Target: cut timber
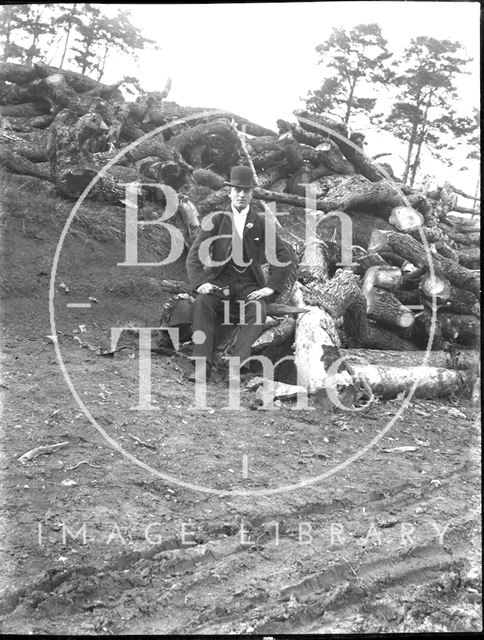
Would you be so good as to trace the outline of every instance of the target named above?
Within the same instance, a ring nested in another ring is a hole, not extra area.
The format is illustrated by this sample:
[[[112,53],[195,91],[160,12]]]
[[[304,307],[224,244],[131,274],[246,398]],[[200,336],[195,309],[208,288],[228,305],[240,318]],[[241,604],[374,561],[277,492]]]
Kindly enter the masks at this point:
[[[256,352],[261,351],[268,347],[273,347],[284,342],[290,338],[294,333],[296,323],[296,319],[293,317],[286,317],[278,324],[264,331],[254,343],[253,343],[251,348]]]
[[[182,221],[185,239],[187,246],[190,246],[195,239],[200,229],[200,225],[198,212],[194,204],[184,195],[180,195],[178,198],[179,204],[177,212]]]
[[[296,110],[294,113],[301,127],[305,130],[321,136],[329,136],[337,142],[341,138],[348,139],[348,129],[341,121],[337,121],[324,115],[310,113],[304,110]]]
[[[130,112],[133,119],[143,120],[142,126],[148,125],[155,126],[159,126],[171,123],[191,116],[189,123],[191,126],[207,122],[214,119],[226,118],[230,120],[234,119],[239,128],[245,126],[246,133],[255,136],[277,136],[276,132],[256,124],[244,118],[230,112],[220,113],[220,110],[210,109],[198,107],[181,106],[174,102],[162,99],[158,99],[156,92],[153,92],[154,99],[150,100],[150,94],[146,94],[130,105]],[[186,128],[186,123],[181,127],[179,122],[177,134],[181,128]],[[194,117],[200,114],[200,117]]]
[[[476,348],[479,343],[480,333],[480,319],[474,315],[464,315],[451,313],[446,310],[438,310],[436,318],[434,338],[431,347],[432,349],[437,350],[441,349],[444,341],[446,340],[452,343]],[[431,312],[426,310],[416,320],[414,328],[414,340],[426,348],[431,333],[432,325],[432,316]]]
[[[55,116],[52,114],[37,115],[39,116],[13,117],[12,116],[6,117],[0,114],[0,118],[3,129],[10,129],[17,132],[27,132],[25,133],[47,128],[53,121]]]
[[[462,350],[453,352],[439,351],[430,351],[427,355],[427,351],[391,351],[360,349],[342,349],[342,354],[351,357],[351,360],[357,363],[388,367],[395,366],[404,368],[418,366],[424,366],[454,369],[468,369],[477,370],[480,364],[480,355],[478,350]]]
[[[310,393],[314,393],[320,389],[324,388],[327,375],[327,368],[339,357],[338,352],[340,341],[334,322],[342,316],[344,332],[354,346],[364,343],[367,337],[366,302],[358,285],[358,278],[349,270],[344,269],[337,272],[333,278],[325,283],[313,281],[311,289],[307,287],[303,289],[304,302],[311,306],[309,311],[298,318],[296,323],[295,344],[295,364],[297,371],[298,383],[307,388]]]
[[[316,147],[320,160],[328,169],[335,173],[345,175],[352,175],[356,173],[354,166],[347,159],[342,153],[337,144],[329,138],[321,143]]]
[[[377,231],[372,237],[371,250],[377,252],[382,249],[388,247],[393,251],[418,267],[428,267],[432,261],[435,270],[445,275],[452,284],[458,287],[472,292],[476,297],[480,297],[480,281],[479,274],[458,264],[456,264],[451,260],[435,254],[430,256],[423,245],[407,235],[396,232],[385,232]]]
[[[354,371],[357,376],[366,379],[374,394],[386,398],[392,398],[403,392],[409,393],[415,385],[415,397],[442,397],[457,394],[469,395],[475,376],[474,372],[467,370],[463,371],[425,366],[419,366],[404,368],[353,364]],[[353,384],[353,379],[348,373],[342,372],[327,380],[327,386],[334,385],[348,386]]]
[[[392,291],[398,287],[402,280],[402,274],[399,267],[383,264],[369,267],[366,271],[362,286],[362,291],[369,304],[371,303],[371,293],[374,287],[378,287],[390,291]]]
[[[458,244],[467,245],[479,245],[480,241],[480,232],[466,231],[468,232],[451,232],[448,234],[451,240],[452,240]]]
[[[297,371],[298,384],[306,388],[309,393],[314,393],[320,389],[324,388],[324,383],[327,377],[327,369],[323,359],[327,351],[334,353],[335,347],[339,345],[339,339],[336,332],[333,319],[328,312],[317,307],[312,307],[307,313],[299,317],[296,324],[294,361]],[[334,360],[338,359],[336,354]]]
[[[478,269],[480,266],[480,247],[470,247],[468,248],[459,250],[457,253],[459,262],[461,265],[470,269]]]
[[[368,324],[367,338],[363,346],[368,349],[381,350],[416,351],[418,348],[414,342],[402,337],[395,332],[387,328],[379,326],[370,322]]]
[[[400,231],[406,231],[417,228],[422,226],[424,222],[423,216],[419,212],[412,208],[404,206],[394,207],[388,221],[391,224]]]
[[[0,116],[4,117],[23,118],[30,118],[44,115],[50,113],[48,105],[41,105],[37,102],[27,102],[21,104],[0,106]]]
[[[224,187],[224,178],[218,174],[211,170],[199,168],[194,170],[192,176],[193,180],[199,185],[208,187],[213,190],[218,190]]]
[[[62,74],[70,86],[76,91],[80,93],[92,90],[99,90],[108,93],[114,90],[117,85],[104,85],[84,75],[75,72],[63,70],[38,62],[32,66],[5,62],[0,64],[0,81],[6,81],[20,85],[24,85],[38,78],[45,78],[54,74]]]
[[[22,175],[26,175],[50,181],[51,178],[49,170],[44,167],[42,163],[34,163],[22,156],[16,154],[8,150],[0,149],[0,164],[4,166],[11,171]]]
[[[422,292],[427,298],[432,299],[433,295],[439,301],[445,302],[450,298],[451,286],[448,280],[441,276],[436,274],[433,276],[429,273],[424,276],[420,282],[420,288]]]
[[[370,303],[368,307],[368,318],[374,320],[384,326],[394,326],[402,328],[410,328],[414,323],[414,317],[412,311],[400,303],[398,299],[393,294],[388,291],[375,287],[371,290],[370,297]]]
[[[43,162],[47,161],[47,155],[44,147],[41,143],[39,137],[31,136],[27,140],[16,135],[10,132],[5,132],[4,130],[0,130],[0,144],[2,148],[10,150],[12,153],[23,156],[32,162]]]
[[[404,204],[401,194],[397,188],[385,181],[378,183],[373,183],[359,175],[355,175],[348,178],[343,182],[328,191],[325,197],[317,200],[317,205],[323,205],[325,211],[339,209],[345,211],[352,209],[356,209],[368,212],[386,219],[393,208]]]
[[[440,325],[443,337],[453,340],[457,343],[476,347],[479,343],[480,333],[480,320],[474,316],[470,316],[450,313],[446,311],[439,314]]]
[[[291,133],[295,140],[305,145],[316,147],[323,142],[327,135],[321,135],[305,130],[300,126],[294,123],[290,123],[279,118],[276,123],[281,135]]]

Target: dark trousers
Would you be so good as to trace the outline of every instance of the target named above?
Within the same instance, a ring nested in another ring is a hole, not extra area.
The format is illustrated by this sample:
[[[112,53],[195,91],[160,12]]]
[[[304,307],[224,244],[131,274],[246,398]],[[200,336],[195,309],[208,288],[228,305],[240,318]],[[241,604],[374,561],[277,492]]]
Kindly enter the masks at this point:
[[[265,299],[253,301],[245,299],[249,293],[259,288],[256,284],[237,289],[227,298],[214,293],[206,294],[198,294],[195,300],[192,326],[193,332],[198,331],[205,335],[205,340],[203,344],[196,344],[195,340],[192,357],[205,357],[208,364],[213,365],[214,341],[222,322],[227,322],[228,318],[224,318],[224,300],[230,301],[230,318],[239,317],[237,322],[230,321],[234,324],[239,324],[240,328],[234,345],[229,356],[239,356],[241,363],[250,356],[252,343],[259,337],[263,330],[266,318],[267,305]],[[245,312],[245,317],[240,318],[242,308]],[[245,305],[239,305],[239,300],[243,300]]]

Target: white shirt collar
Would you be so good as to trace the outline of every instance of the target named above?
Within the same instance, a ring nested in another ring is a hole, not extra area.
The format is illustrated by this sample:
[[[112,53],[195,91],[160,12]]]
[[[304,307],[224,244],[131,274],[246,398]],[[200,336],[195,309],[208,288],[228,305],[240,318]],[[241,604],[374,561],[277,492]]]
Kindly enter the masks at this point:
[[[233,213],[238,216],[247,216],[250,206],[251,205],[249,205],[240,211],[239,211],[232,205],[231,205]]]

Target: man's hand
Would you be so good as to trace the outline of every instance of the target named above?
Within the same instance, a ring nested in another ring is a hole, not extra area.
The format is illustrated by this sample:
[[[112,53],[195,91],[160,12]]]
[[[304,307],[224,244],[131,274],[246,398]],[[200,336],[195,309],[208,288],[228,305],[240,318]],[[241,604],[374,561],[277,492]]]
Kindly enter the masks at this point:
[[[247,299],[249,300],[253,300],[262,298],[267,297],[273,294],[274,292],[273,288],[268,287],[264,287],[262,288],[254,291],[249,294],[248,293]]]
[[[215,290],[214,286],[210,283],[203,283],[203,284],[199,286],[196,290],[197,293],[204,294],[208,294],[214,291]]]

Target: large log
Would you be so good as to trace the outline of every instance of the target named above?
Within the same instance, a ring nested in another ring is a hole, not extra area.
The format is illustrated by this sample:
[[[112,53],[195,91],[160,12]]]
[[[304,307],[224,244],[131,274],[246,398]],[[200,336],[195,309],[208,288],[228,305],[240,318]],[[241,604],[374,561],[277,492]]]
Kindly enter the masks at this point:
[[[9,116],[7,117],[0,114],[1,118],[2,128],[7,129],[7,128],[17,132],[31,132],[40,129],[46,129],[53,121],[55,117],[53,114],[47,114],[35,116],[29,116],[17,117]]]
[[[356,346],[365,342],[367,330],[366,313],[366,301],[358,285],[358,278],[349,269],[341,269],[330,281],[324,282],[315,280],[303,290],[303,302],[311,307],[309,311],[297,319],[295,338],[295,356],[294,361],[297,369],[298,383],[308,389],[309,393],[314,393],[324,387],[328,369],[339,356],[338,350],[341,343],[335,323],[338,318],[343,318],[343,329],[346,336]]]
[[[381,325],[390,327],[395,326],[407,329],[412,326],[414,322],[414,317],[412,311],[400,303],[398,299],[390,292],[380,288],[374,287],[371,291],[370,303],[368,306],[368,317]]]
[[[414,342],[397,334],[397,332],[384,327],[379,326],[369,321],[368,325],[367,338],[363,346],[368,349],[381,350],[416,351],[418,348]]]
[[[468,247],[470,248],[461,249],[457,252],[459,264],[470,269],[479,269],[480,265],[480,247]]]
[[[12,133],[8,133],[3,130],[0,130],[0,144],[2,148],[10,150],[12,153],[23,156],[32,162],[43,162],[47,161],[47,154],[43,145],[38,137],[31,137],[27,140]]]
[[[39,78],[44,78],[56,74],[61,74],[72,88],[76,91],[81,93],[92,90],[103,91],[107,95],[116,88],[116,85],[104,85],[84,75],[72,71],[55,68],[40,62],[36,63],[32,66],[5,62],[0,64],[0,81],[6,81],[20,85],[25,85]]]
[[[182,106],[174,102],[156,99],[150,102],[149,94],[142,96],[134,103],[130,103],[130,114],[135,120],[142,121],[142,127],[152,128],[158,126],[164,125],[190,117],[189,126],[192,126],[222,117],[235,120],[236,124],[240,127],[245,127],[246,133],[250,135],[259,136],[274,136],[278,135],[274,131],[256,124],[236,114],[229,112],[220,113],[220,110]],[[174,133],[179,133],[182,129],[186,128],[186,124],[183,126],[178,125],[178,130]],[[202,112],[205,114],[199,118],[193,117]]]
[[[406,367],[407,368],[352,364],[355,374],[361,378],[366,380],[375,395],[385,398],[394,398],[403,392],[408,393],[416,386],[414,396],[419,397],[443,397],[456,394],[470,395],[470,391],[476,377],[475,373],[469,370],[454,370],[425,366]],[[327,380],[326,385],[343,386],[354,385],[353,377],[345,372],[341,372]]]
[[[347,159],[343,154],[337,144],[329,138],[327,138],[316,147],[320,160],[326,167],[337,174],[346,175],[352,175],[356,173],[355,168]]]
[[[472,292],[476,297],[480,297],[480,279],[478,274],[446,258],[434,254],[430,256],[423,245],[407,235],[396,232],[385,232],[379,231],[374,234],[369,250],[377,252],[385,247],[390,247],[391,250],[400,255],[418,267],[428,268],[431,261],[434,269],[447,277],[450,282],[456,286]]]
[[[308,145],[312,147],[316,147],[321,144],[326,136],[311,132],[304,129],[296,123],[290,123],[279,118],[276,123],[279,129],[281,135],[291,133],[295,140],[305,145]]]
[[[451,231],[448,235],[455,243],[463,245],[480,245],[480,231],[469,231],[461,232],[453,232]]]
[[[51,176],[49,170],[41,163],[34,163],[22,156],[18,155],[7,149],[0,149],[0,164],[16,174],[27,175],[41,179],[51,181]]]
[[[338,146],[343,154],[356,170],[359,173],[372,182],[377,182],[386,177],[384,171],[374,163],[364,153],[361,148],[350,141],[347,130],[343,123],[339,123],[325,116],[312,114],[306,111],[300,110],[294,112],[297,118],[300,126],[304,129],[320,135],[328,135]]]
[[[479,343],[480,331],[480,319],[473,315],[466,315],[454,314],[442,309],[437,312],[434,328],[434,336],[431,347],[434,351],[441,349],[445,341],[476,348]],[[431,334],[432,324],[432,315],[430,311],[426,310],[416,318],[414,328],[413,340],[422,347],[426,347]]]
[[[50,113],[49,106],[46,104],[40,104],[37,102],[26,102],[26,103],[10,105],[4,105],[0,106],[0,116],[4,117],[21,118],[28,118],[45,115]]]
[[[388,219],[392,209],[397,206],[403,205],[403,198],[399,191],[387,182],[374,183],[359,175],[348,177],[344,182],[329,190],[324,199],[318,199],[317,203],[323,207],[322,210],[326,211],[339,209],[345,211],[352,209],[365,212]]]
[[[427,351],[390,351],[363,349],[342,349],[342,354],[351,358],[351,361],[355,363],[366,364],[389,367],[407,367],[424,366],[453,369],[470,369],[477,370],[480,365],[480,353],[476,350],[464,350],[448,352],[444,351],[430,351],[427,355]]]

